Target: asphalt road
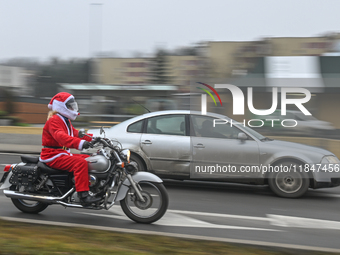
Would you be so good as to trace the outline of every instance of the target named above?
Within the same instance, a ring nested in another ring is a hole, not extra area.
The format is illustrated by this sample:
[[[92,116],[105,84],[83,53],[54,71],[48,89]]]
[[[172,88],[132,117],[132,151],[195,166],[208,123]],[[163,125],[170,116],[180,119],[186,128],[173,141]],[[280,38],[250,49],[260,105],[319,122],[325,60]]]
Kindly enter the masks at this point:
[[[58,205],[51,206],[38,215],[31,215],[22,213],[15,208],[11,201],[0,192],[0,217],[13,217],[23,219],[49,221],[84,224],[129,229],[133,229],[204,236],[216,238],[228,238],[242,240],[268,242],[291,245],[299,245],[326,248],[340,249],[340,203],[340,187],[328,189],[310,190],[305,197],[298,199],[286,199],[275,196],[268,187],[232,184],[195,182],[166,181],[165,185],[168,191],[170,199],[169,210],[163,218],[154,224],[149,225],[137,224],[128,219],[122,212],[118,204],[108,211],[98,211],[64,208]],[[20,161],[19,155],[13,154],[0,154],[0,178],[5,164],[15,163]]]

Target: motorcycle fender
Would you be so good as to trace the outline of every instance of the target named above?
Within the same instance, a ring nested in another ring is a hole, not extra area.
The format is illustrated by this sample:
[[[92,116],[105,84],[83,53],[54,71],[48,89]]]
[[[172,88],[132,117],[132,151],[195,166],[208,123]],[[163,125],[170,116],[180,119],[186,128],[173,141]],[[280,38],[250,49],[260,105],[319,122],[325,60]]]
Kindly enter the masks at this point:
[[[133,180],[138,183],[142,181],[147,181],[151,182],[162,183],[163,181],[157,176],[151,173],[145,172],[137,172],[136,174],[132,175]],[[125,198],[130,186],[131,185],[129,180],[127,179],[125,179],[117,194],[115,201],[119,201]]]
[[[10,171],[8,175],[7,176],[7,177],[4,182],[0,187],[0,190],[7,189],[12,185],[9,183],[9,181],[12,175],[12,171]]]

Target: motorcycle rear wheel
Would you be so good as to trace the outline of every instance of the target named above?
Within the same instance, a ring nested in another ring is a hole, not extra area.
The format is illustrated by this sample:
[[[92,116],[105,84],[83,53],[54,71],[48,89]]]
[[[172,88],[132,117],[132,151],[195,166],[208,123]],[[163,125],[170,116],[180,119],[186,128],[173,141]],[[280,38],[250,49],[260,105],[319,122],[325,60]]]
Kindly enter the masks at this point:
[[[42,203],[43,202],[25,200],[21,199],[15,199],[11,198],[12,202],[16,208],[25,213],[34,214],[36,214],[43,211],[44,210],[48,207],[48,204]],[[14,190],[19,190],[19,186],[13,186],[9,189]]]
[[[44,210],[48,207],[48,204],[46,204],[36,201],[31,201],[19,199],[11,199],[16,208],[25,213],[34,214],[36,214]]]
[[[136,194],[131,186],[126,196],[120,203],[121,207],[125,214],[132,220],[138,223],[143,223],[148,224],[156,221],[160,219],[165,213],[168,207],[169,202],[169,198],[166,189],[162,183],[144,182],[146,181],[138,183],[142,189],[142,195],[145,200],[144,204],[138,199]]]

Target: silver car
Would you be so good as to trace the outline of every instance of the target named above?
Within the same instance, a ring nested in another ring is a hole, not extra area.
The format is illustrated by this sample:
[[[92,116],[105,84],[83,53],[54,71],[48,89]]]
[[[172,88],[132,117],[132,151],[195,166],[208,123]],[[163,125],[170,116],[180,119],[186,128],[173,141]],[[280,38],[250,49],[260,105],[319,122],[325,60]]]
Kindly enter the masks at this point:
[[[236,123],[227,117],[222,115],[211,113],[202,116],[200,112],[173,110],[148,113],[125,121],[106,130],[106,137],[111,139],[115,138],[121,142],[124,148],[129,148],[132,153],[132,160],[136,161],[140,171],[149,171],[163,178],[168,178],[186,180],[203,180],[244,183],[251,184],[268,185],[274,193],[280,196],[293,198],[303,196],[309,188],[317,188],[334,187],[340,185],[340,161],[332,152],[323,149],[295,143],[269,139],[241,123]],[[89,132],[99,137],[99,130],[89,130]]]

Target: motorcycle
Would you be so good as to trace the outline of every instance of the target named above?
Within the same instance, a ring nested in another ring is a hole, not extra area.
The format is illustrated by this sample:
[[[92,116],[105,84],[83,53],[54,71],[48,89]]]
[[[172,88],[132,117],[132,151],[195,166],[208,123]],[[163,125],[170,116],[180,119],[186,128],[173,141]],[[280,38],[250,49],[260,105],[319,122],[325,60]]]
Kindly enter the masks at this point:
[[[123,149],[121,144],[118,140],[105,138],[105,134],[103,139],[102,137],[95,138],[91,143],[97,150],[98,152],[87,158],[89,170],[89,186],[90,188],[89,195],[102,198],[99,202],[90,205],[82,206],[76,192],[74,178],[71,172],[54,169],[39,161],[39,157],[21,155],[21,163],[5,166],[3,177],[0,182],[0,187],[6,197],[10,198],[15,206],[20,210],[25,213],[35,214],[43,211],[50,205],[58,204],[67,207],[80,208],[98,210],[104,209],[108,210],[119,201],[124,214],[132,220],[138,223],[151,223],[160,219],[165,213],[168,207],[169,200],[167,192],[160,178],[151,173],[145,172],[138,172],[138,166],[136,162],[130,160],[130,149]],[[79,137],[86,135],[84,130],[81,129]],[[105,131],[101,128],[100,135]]]

